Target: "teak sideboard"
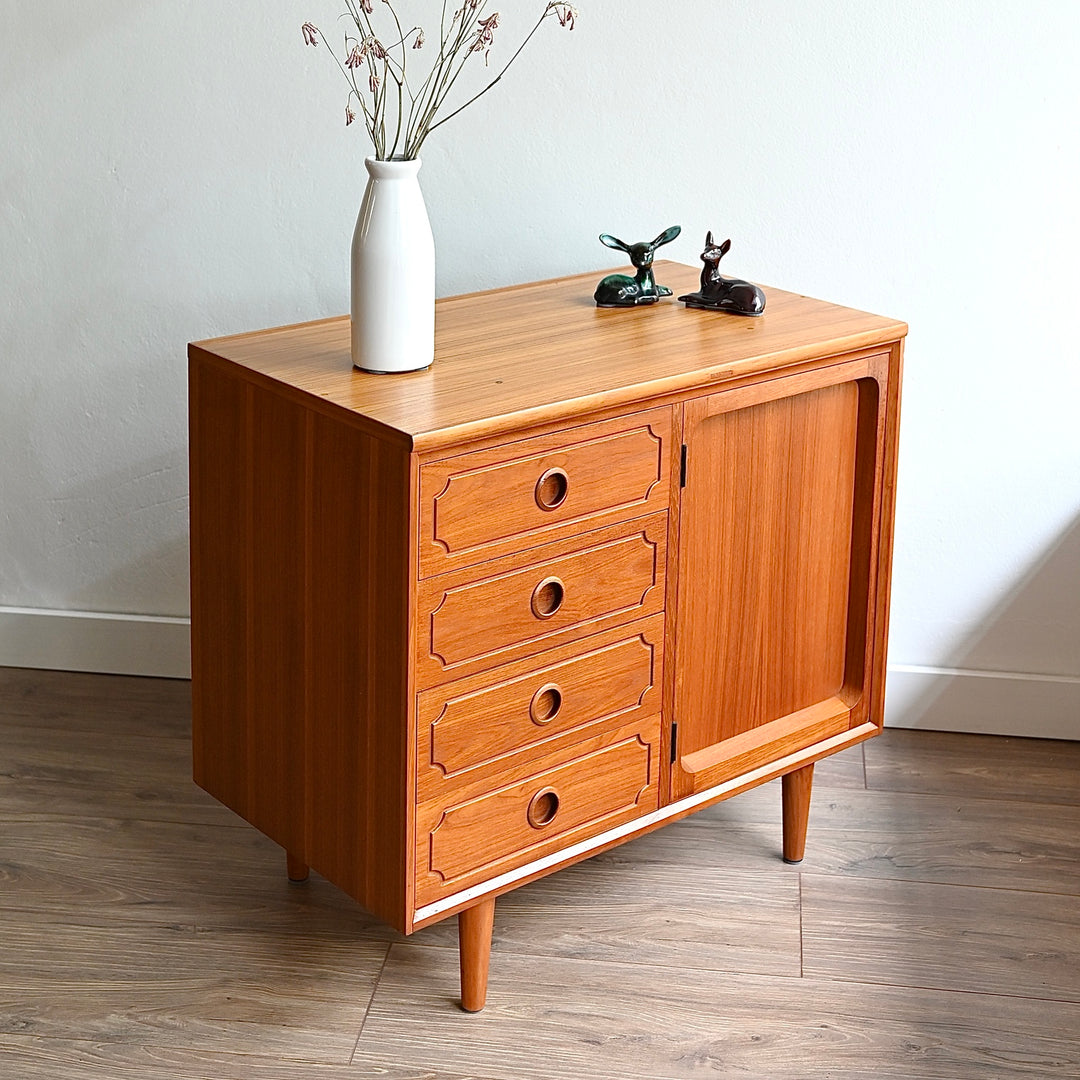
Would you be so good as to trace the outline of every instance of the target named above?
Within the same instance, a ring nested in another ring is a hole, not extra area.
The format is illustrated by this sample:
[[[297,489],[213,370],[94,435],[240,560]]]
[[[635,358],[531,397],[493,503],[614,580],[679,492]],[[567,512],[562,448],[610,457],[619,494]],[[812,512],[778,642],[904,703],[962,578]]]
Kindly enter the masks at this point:
[[[289,878],[301,881],[312,867],[403,934],[458,914],[464,1008],[475,1012],[485,999],[494,907],[498,894],[781,775],[784,858],[802,859],[814,761],[878,733],[882,717],[904,323],[769,288],[765,315],[755,319],[688,309],[672,300],[630,311],[594,307],[595,273],[439,301],[435,365],[426,371],[389,377],[353,370],[346,317],[190,345],[190,426],[194,771],[196,782],[286,849]],[[656,277],[681,292],[697,287],[695,268],[659,262]]]

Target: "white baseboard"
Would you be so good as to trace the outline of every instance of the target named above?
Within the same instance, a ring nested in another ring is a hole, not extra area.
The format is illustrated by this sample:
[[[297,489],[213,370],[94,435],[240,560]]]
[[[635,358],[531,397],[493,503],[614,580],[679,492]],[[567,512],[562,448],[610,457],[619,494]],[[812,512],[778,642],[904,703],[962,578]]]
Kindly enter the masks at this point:
[[[886,688],[885,723],[891,727],[1057,739],[1080,740],[1080,677],[895,665],[888,668]]]
[[[0,666],[181,678],[190,678],[190,620],[181,618],[0,607]]]
[[[1080,677],[1056,676],[895,665],[888,670],[885,721],[889,727],[1080,740]],[[177,678],[190,678],[189,619],[0,607],[0,666],[35,668]]]

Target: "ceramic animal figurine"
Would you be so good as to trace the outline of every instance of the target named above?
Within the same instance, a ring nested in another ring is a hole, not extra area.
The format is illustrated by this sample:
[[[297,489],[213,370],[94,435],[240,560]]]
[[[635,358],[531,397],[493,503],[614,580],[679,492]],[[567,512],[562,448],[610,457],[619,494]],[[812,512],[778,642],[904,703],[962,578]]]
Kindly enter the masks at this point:
[[[713,235],[710,230],[706,235],[705,250],[701,256],[704,265],[701,275],[699,292],[678,297],[689,307],[721,311],[750,316],[760,316],[764,311],[766,300],[764,293],[760,288],[745,280],[723,277],[719,272],[719,262],[730,249],[732,240],[728,239],[718,246],[714,243]]]
[[[608,247],[626,252],[637,272],[634,276],[622,274],[611,274],[600,281],[594,294],[594,299],[598,307],[629,307],[657,303],[661,297],[673,295],[670,288],[656,284],[652,269],[654,255],[657,248],[674,240],[681,232],[681,226],[674,226],[665,230],[651,242],[644,242],[630,245],[608,234],[601,234],[600,241]]]

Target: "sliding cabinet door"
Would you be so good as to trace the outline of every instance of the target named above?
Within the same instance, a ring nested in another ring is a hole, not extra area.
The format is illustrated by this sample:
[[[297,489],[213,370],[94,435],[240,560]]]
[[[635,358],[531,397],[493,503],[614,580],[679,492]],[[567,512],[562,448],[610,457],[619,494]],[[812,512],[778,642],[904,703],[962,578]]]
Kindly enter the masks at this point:
[[[870,721],[875,629],[878,603],[877,551],[880,538],[888,355],[882,354],[703,397],[685,405],[686,482],[681,501],[677,608],[672,797],[676,799],[716,786]]]

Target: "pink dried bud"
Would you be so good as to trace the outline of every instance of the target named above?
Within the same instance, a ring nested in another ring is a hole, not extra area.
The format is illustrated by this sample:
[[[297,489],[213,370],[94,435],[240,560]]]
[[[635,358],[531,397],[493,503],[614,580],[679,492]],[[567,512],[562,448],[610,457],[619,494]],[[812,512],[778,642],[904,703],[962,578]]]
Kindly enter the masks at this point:
[[[345,61],[345,66],[350,69],[354,69],[363,65],[365,57],[365,50],[359,45],[355,45],[350,52]]]
[[[499,24],[500,12],[495,12],[489,16],[479,21],[479,28],[476,33],[476,38],[469,51],[474,52],[484,51],[485,55],[485,63],[487,63],[494,38],[494,32]]]
[[[381,83],[380,77],[376,73],[372,72],[369,78],[369,88],[372,93],[376,93],[378,90]]]
[[[575,21],[578,16],[577,10],[573,5],[566,3],[558,3],[552,2],[548,8],[554,12],[559,22],[560,26],[573,30],[575,26]]]
[[[386,49],[376,37],[372,35],[367,38],[363,44],[365,52],[370,49],[372,55],[381,60],[386,58],[387,54]]]
[[[318,28],[308,21],[302,27],[302,31],[305,44],[317,47],[319,33]]]
[[[373,5],[372,0],[360,0],[361,7],[364,12],[368,14],[373,14]]]
[[[423,29],[420,28],[412,47],[415,50],[422,49],[425,43],[425,37]]]
[[[345,109],[346,121],[346,126],[352,125],[356,117],[354,112],[348,104]]]

